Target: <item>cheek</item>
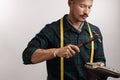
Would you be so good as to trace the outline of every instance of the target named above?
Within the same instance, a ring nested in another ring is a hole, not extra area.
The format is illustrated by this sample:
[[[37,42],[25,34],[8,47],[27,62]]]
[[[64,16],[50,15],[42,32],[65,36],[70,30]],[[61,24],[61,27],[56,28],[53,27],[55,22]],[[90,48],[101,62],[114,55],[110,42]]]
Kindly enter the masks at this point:
[[[76,13],[79,14],[83,14],[83,9],[82,9],[79,7],[78,6],[75,10]]]

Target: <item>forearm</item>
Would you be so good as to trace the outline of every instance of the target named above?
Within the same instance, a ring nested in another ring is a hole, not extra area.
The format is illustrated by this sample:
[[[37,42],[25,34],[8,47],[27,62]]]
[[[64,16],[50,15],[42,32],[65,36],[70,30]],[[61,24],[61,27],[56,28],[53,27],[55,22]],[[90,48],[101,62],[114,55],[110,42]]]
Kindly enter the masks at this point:
[[[53,49],[38,49],[33,53],[31,57],[31,61],[33,64],[42,62],[46,60],[48,60],[54,58],[54,55],[53,54],[55,49],[51,48]]]
[[[62,57],[69,58],[76,54],[77,53],[81,52],[80,51],[80,50],[77,46],[73,45],[69,44],[71,45],[68,45],[62,48],[58,48],[54,49],[56,48],[48,49],[38,49],[35,51],[34,52],[32,55],[31,60],[32,63],[35,64],[33,63],[38,63],[43,61],[52,59],[57,56],[58,57]],[[55,53],[56,56],[54,56]]]

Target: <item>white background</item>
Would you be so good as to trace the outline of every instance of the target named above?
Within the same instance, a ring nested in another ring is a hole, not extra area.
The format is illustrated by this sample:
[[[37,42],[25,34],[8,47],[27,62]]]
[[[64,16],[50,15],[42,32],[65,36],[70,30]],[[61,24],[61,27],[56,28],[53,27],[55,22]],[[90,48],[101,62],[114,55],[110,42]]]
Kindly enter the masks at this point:
[[[69,0],[0,0],[0,80],[46,80],[47,73],[46,72],[46,66],[45,62],[33,65],[23,65],[22,58],[22,53],[25,48],[27,44],[35,34],[39,32],[46,24],[59,19],[60,18],[64,16],[64,14],[67,14],[69,10],[67,2]],[[94,4],[90,16],[87,20],[92,23],[96,25],[100,28],[103,35],[104,43],[104,48],[105,54],[107,61],[107,65],[108,65],[116,69],[120,70],[120,42],[119,44],[120,38],[120,32],[119,34],[120,26],[120,11],[119,6],[120,0],[94,0]],[[107,80],[120,80],[120,79],[110,78]]]

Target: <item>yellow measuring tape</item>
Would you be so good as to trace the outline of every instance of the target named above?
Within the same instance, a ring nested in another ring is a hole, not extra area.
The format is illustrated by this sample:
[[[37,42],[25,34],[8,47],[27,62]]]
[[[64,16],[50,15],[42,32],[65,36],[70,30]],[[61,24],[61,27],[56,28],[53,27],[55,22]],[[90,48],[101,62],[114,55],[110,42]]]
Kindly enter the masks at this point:
[[[63,30],[64,32],[63,27],[63,18],[61,18],[60,21],[60,47],[62,48],[64,45],[64,36],[63,38],[64,33]],[[61,79],[59,80],[64,80],[64,58],[62,56],[60,59],[60,77]]]
[[[91,44],[91,52],[90,63],[93,63],[94,53],[94,41],[92,41]],[[88,26],[90,37],[91,39],[93,37],[91,29],[89,23]]]
[[[64,38],[63,35],[64,37],[64,33],[63,30],[64,32],[63,27],[63,18],[61,18],[60,21],[60,47],[62,48],[64,45]],[[62,57],[60,57],[60,80],[64,80],[64,58]],[[91,52],[90,63],[94,62],[93,61],[94,53],[94,41],[92,41],[91,44]],[[91,39],[93,37],[91,29],[89,23],[88,26],[90,37]]]

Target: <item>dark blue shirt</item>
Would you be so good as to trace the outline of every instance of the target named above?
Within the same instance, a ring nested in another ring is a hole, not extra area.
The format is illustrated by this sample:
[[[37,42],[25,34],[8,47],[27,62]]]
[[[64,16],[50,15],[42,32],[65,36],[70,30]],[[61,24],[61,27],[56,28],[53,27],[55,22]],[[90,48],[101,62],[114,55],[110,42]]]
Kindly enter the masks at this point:
[[[31,60],[31,56],[35,50],[40,48],[42,49],[55,48],[59,48],[60,46],[60,20],[59,20],[49,24],[48,24],[31,40],[26,48],[23,53],[23,58],[24,64],[32,64]],[[84,64],[90,61],[91,45],[91,43],[85,45],[80,49],[80,53],[79,53],[68,59],[65,58],[64,61],[64,71],[65,69],[64,76],[64,80],[89,80],[86,77],[87,72],[84,66]],[[87,24],[87,22],[85,21],[83,26],[81,32],[73,27],[68,21],[66,17],[67,16],[66,14],[63,18],[64,34],[64,46],[70,44],[78,45],[79,44],[83,43],[88,40],[90,39],[89,32]],[[57,57],[56,58],[49,60],[46,61],[47,66],[47,70],[48,74],[47,80],[60,80],[60,59],[61,58]],[[97,61],[104,62],[105,64],[105,59],[103,47],[103,43],[101,42],[95,41],[95,43],[94,48],[95,46],[94,53],[94,62],[99,62]],[[99,28],[89,23],[92,31],[95,31],[99,35],[102,42],[102,36],[100,31]]]

